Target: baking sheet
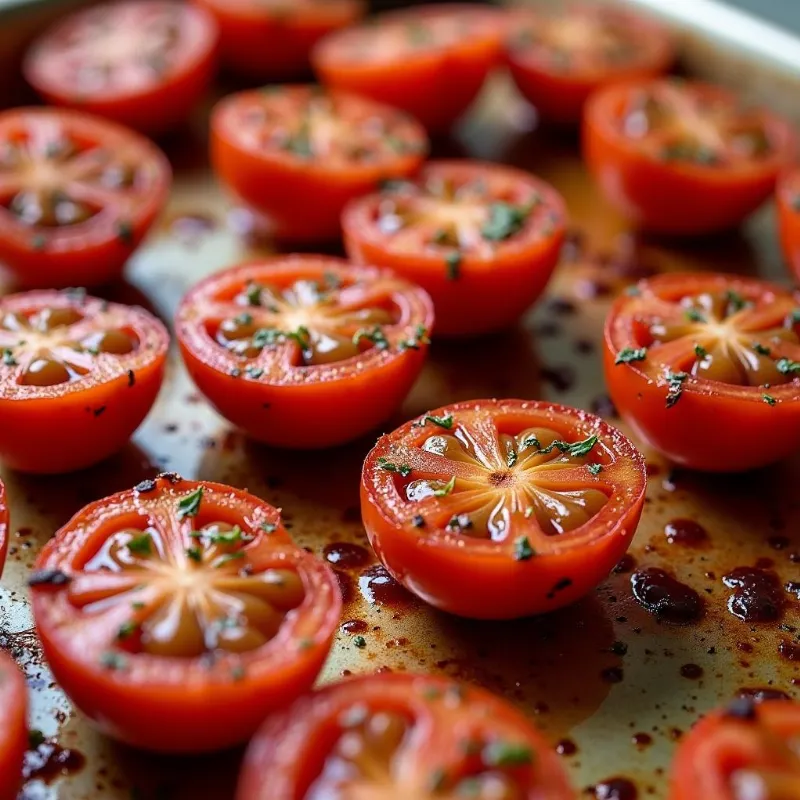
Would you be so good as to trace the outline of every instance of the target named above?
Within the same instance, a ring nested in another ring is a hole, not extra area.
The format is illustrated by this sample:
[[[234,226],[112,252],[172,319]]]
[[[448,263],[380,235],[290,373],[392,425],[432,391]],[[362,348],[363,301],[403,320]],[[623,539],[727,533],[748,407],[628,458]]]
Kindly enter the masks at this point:
[[[665,774],[676,743],[698,714],[744,690],[766,689],[800,695],[800,617],[796,597],[786,592],[787,609],[779,623],[751,627],[729,614],[722,576],[735,567],[760,564],[784,583],[800,575],[800,460],[746,476],[718,478],[675,471],[647,450],[650,477],[647,506],[630,555],[637,566],[663,566],[700,593],[707,609],[702,621],[685,627],[660,623],[631,598],[629,563],[584,601],[546,617],[511,623],[473,623],[431,611],[391,582],[367,554],[365,563],[340,572],[348,595],[343,621],[363,620],[367,647],[355,648],[352,633],[340,632],[321,680],[390,668],[442,673],[484,685],[522,707],[558,748],[579,790],[616,778],[632,782],[641,798],[664,798]],[[0,592],[0,647],[10,650],[26,669],[33,703],[32,726],[43,731],[48,741],[28,756],[25,799],[230,798],[240,752],[200,760],[152,757],[121,747],[94,733],[54,685],[39,652],[26,599],[25,578],[42,544],[83,504],[164,470],[245,487],[279,507],[298,542],[324,557],[342,543],[367,546],[359,515],[358,482],[361,463],[375,437],[321,454],[280,452],[252,443],[214,414],[197,394],[173,352],[167,383],[149,419],[119,456],[91,470],[67,477],[31,478],[0,469],[12,512],[11,552]],[[584,172],[572,137],[535,130],[532,112],[500,77],[491,83],[474,113],[439,152],[503,161],[532,170],[563,191],[574,219],[571,241],[547,296],[516,330],[474,342],[434,342],[429,363],[402,411],[386,428],[444,402],[493,396],[543,398],[601,411],[614,421],[605,396],[599,358],[600,329],[613,294],[638,277],[667,269],[719,269],[785,280],[770,208],[758,213],[740,233],[692,244],[678,244],[634,236],[596,192]],[[198,279],[220,268],[267,251],[243,211],[232,208],[219,193],[205,163],[202,114],[195,128],[165,144],[176,168],[176,189],[162,222],[129,266],[128,281],[110,289],[112,299],[142,304],[169,320],[181,295]],[[707,535],[691,543],[670,542],[665,530],[675,519],[696,521]],[[727,50],[714,50],[717,70]],[[767,75],[762,64],[744,74]],[[748,63],[740,51],[735,63]]]

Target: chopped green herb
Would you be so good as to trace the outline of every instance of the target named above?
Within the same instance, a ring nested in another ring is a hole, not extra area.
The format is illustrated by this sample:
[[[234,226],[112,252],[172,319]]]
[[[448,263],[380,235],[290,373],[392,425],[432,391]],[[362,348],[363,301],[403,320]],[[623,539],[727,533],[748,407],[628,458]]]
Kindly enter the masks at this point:
[[[740,294],[733,290],[728,290],[726,293],[726,298],[728,305],[729,313],[734,313],[739,311],[746,307],[748,303]]]
[[[536,436],[530,435],[525,438],[521,444],[521,448],[526,448],[533,447],[537,449],[541,449],[541,444],[539,440]]]
[[[359,635],[354,637],[353,642],[354,646],[358,648],[365,648],[367,644],[365,637]]]
[[[531,518],[534,514],[535,513],[535,509],[533,506],[529,506],[525,511],[523,516],[527,519]]]
[[[376,462],[380,468],[390,472],[399,474],[402,477],[407,477],[412,473],[412,468],[406,464],[397,465],[391,462],[387,459],[383,457],[379,457]]]
[[[439,767],[434,769],[430,774],[428,781],[428,788],[430,792],[437,793],[444,789],[447,781],[447,774],[444,768]]]
[[[267,522],[260,523],[260,529],[266,533],[270,534],[276,531],[278,527],[276,524],[271,523]]]
[[[144,555],[148,555],[152,553],[152,539],[150,534],[146,532],[138,536],[131,538],[127,545],[127,549],[132,553]]]
[[[446,526],[448,530],[468,530],[473,527],[473,523],[468,514],[459,514],[452,517],[448,522]]]
[[[297,133],[288,137],[283,144],[283,149],[302,159],[309,159],[313,157],[314,153],[308,125],[304,124]]]
[[[397,345],[401,351],[408,349],[419,350],[421,346],[430,344],[430,340],[428,336],[427,329],[424,325],[418,325],[413,336],[409,339],[400,340]]]
[[[527,561],[537,554],[530,543],[528,537],[524,536],[519,536],[514,542],[514,559],[517,561]]]
[[[694,344],[694,352],[697,357],[703,359],[708,355],[708,351],[702,346],[698,344]]]
[[[178,514],[179,518],[183,519],[187,517],[194,517],[198,514],[202,500],[204,490],[203,485],[199,487],[179,500],[178,505]]]
[[[603,469],[603,465],[596,463],[592,463],[594,464],[589,464],[587,468],[592,475],[597,476]]]
[[[241,375],[241,369],[237,368],[235,368],[230,371],[230,376],[234,378],[239,378]]]
[[[533,761],[533,750],[527,745],[501,741],[494,741],[485,746],[482,752],[483,763],[488,767],[516,767],[530,765]]]
[[[443,497],[449,495],[453,490],[455,486],[456,480],[455,474],[443,487],[434,490],[433,495],[437,497]]]
[[[230,676],[233,680],[238,682],[244,679],[245,675],[245,669],[243,665],[236,665],[231,668]]]
[[[686,372],[673,372],[668,370],[666,374],[667,388],[668,390],[666,398],[666,407],[671,408],[678,402],[683,392],[683,385],[689,376]]]
[[[45,742],[45,737],[42,731],[38,729],[31,729],[28,733],[28,746],[30,750],[36,750],[39,746]]]
[[[248,366],[245,371],[248,377],[254,380],[256,380],[263,376],[264,372],[262,368],[252,366]]]
[[[630,286],[625,289],[625,295],[633,297],[638,296],[642,293],[638,286]]]
[[[286,336],[282,331],[274,329],[259,329],[252,335],[252,342],[255,347],[261,348],[275,344]]]
[[[762,394],[762,398],[765,403],[771,406],[776,406],[777,401],[774,397],[770,395],[765,393],[766,394]]]
[[[104,651],[100,657],[100,664],[104,667],[110,670],[124,670],[127,666],[127,659],[120,653],[113,651]]]
[[[37,234],[32,237],[30,244],[31,244],[31,248],[35,251],[40,251],[44,249],[47,243],[47,240],[45,236],[41,234]]]
[[[704,323],[707,321],[704,315],[699,309],[695,308],[689,308],[685,310],[684,314],[687,319],[692,322],[699,323]]]
[[[202,551],[200,547],[196,546],[191,546],[185,550],[186,555],[189,559],[198,563],[202,562]]]
[[[775,364],[777,369],[781,374],[788,375],[796,375],[800,374],[800,362],[795,361],[787,358],[780,358]]]
[[[240,325],[249,325],[253,323],[253,318],[251,314],[247,312],[243,312],[234,317],[234,322]]]
[[[462,259],[461,253],[457,251],[454,251],[445,256],[445,260],[447,268],[447,276],[448,280],[456,280],[459,278]]]
[[[18,364],[15,358],[11,349],[7,348],[3,350],[3,364],[6,366],[17,366]]]
[[[625,364],[645,360],[647,353],[647,348],[643,347],[638,349],[630,348],[625,348],[618,353],[615,359],[615,364]]]
[[[507,450],[506,459],[506,463],[508,468],[514,467],[517,462],[518,458],[518,454],[517,449],[511,448]]]
[[[380,326],[376,326],[370,330],[368,329],[359,329],[353,337],[353,344],[357,346],[363,340],[367,340],[373,343],[377,349],[382,350],[389,348],[389,342]]]
[[[294,331],[285,333],[286,338],[294,340],[304,350],[308,349],[310,342],[310,332],[308,328],[301,325]]]
[[[252,283],[247,286],[245,297],[249,305],[254,306],[259,306],[261,303],[261,296],[263,287],[255,283]]]
[[[752,349],[758,354],[768,356],[771,352],[770,348],[763,345],[755,341],[752,345]]]
[[[134,634],[138,628],[138,623],[130,621],[121,624],[117,632],[117,640],[123,640],[128,638]]]
[[[323,277],[327,290],[336,290],[342,287],[342,280],[337,274],[333,272],[328,271],[324,273]]]
[[[595,434],[584,440],[577,442],[571,444],[561,440],[554,440],[548,447],[538,450],[538,454],[548,454],[557,449],[563,454],[573,457],[582,457],[588,454],[598,442],[598,438]]]
[[[504,202],[496,202],[489,205],[489,217],[481,230],[482,236],[486,239],[493,241],[501,241],[509,238],[519,232],[525,224],[532,209],[532,205],[523,205],[519,206]]]
[[[226,553],[215,560],[213,564],[214,568],[219,568],[232,561],[237,560],[244,559],[246,554],[242,551],[236,551],[238,552]]]
[[[123,244],[128,245],[133,244],[133,227],[130,221],[126,220],[118,220],[116,224],[116,233],[118,238]]]
[[[452,429],[454,422],[452,414],[448,413],[442,416],[437,416],[428,414],[424,418],[423,422],[430,422],[438,426],[448,430]]]
[[[239,525],[234,525],[230,530],[217,532],[211,532],[207,530],[203,531],[196,531],[191,534],[196,538],[207,537],[210,542],[214,544],[235,544],[246,540],[244,533]]]
[[[140,601],[136,601],[130,604],[132,609],[137,611],[142,610],[145,608],[145,603],[144,603]]]
[[[800,308],[795,308],[788,315],[786,320],[786,324],[792,326],[800,324]]]

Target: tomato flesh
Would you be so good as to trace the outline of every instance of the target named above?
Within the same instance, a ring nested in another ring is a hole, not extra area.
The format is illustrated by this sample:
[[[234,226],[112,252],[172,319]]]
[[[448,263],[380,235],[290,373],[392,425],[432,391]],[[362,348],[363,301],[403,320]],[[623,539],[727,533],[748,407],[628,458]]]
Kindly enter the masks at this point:
[[[800,281],[800,170],[793,170],[785,175],[779,183],[777,196],[779,227],[779,232],[784,256],[796,279]]]
[[[6,560],[8,548],[9,522],[9,517],[4,484],[0,480],[0,577],[2,577],[3,569]]]
[[[615,406],[642,438],[677,463],[697,469],[716,471],[739,471],[765,465],[792,453],[800,442],[800,313],[792,296],[767,282],[718,274],[671,274],[640,282],[633,295],[620,298],[608,318],[605,331],[605,366],[607,383]],[[743,447],[741,442],[759,442],[759,446]]]
[[[521,93],[534,105],[545,120],[561,124],[579,123],[585,102],[592,92],[609,83],[657,76],[667,71],[675,57],[674,45],[668,32],[658,24],[627,9],[605,7],[592,4],[572,4],[538,9],[526,9],[513,11],[508,24],[507,57],[512,76]]]
[[[554,753],[524,718],[508,704],[484,690],[433,677],[409,674],[364,676],[333,685],[301,699],[287,711],[268,721],[248,748],[236,796],[241,800],[266,800],[277,796],[304,800],[344,800],[357,797],[399,800],[412,797],[421,800],[469,797],[481,800],[573,800],[577,797]]]
[[[219,103],[213,112],[211,152],[213,167],[222,181],[242,200],[266,218],[275,237],[295,242],[327,241],[339,238],[341,210],[349,200],[372,190],[383,179],[408,177],[418,170],[427,152],[427,139],[423,129],[402,112],[346,93],[325,91],[313,86],[285,86],[231,95]]]
[[[0,459],[17,470],[39,473],[67,472],[97,463],[120,449],[149,412],[162,383],[169,337],[163,325],[145,310],[100,301],[77,291],[31,292],[7,296],[0,301]]]
[[[178,310],[177,331],[183,357],[192,378],[221,414],[254,437],[274,445],[298,448],[318,448],[346,442],[373,429],[399,407],[423,365],[433,321],[432,302],[421,289],[380,270],[352,267],[342,260],[317,256],[289,256],[236,267],[207,279],[189,293]]]
[[[367,533],[379,558],[396,579],[427,602],[449,612],[473,618],[513,618],[548,611],[577,600],[604,579],[629,545],[641,515],[646,481],[642,457],[622,435],[592,415],[545,403],[517,401],[477,401],[441,408],[381,438],[365,462],[362,479],[362,514]],[[484,588],[478,595],[470,589],[478,584]]]
[[[542,293],[558,261],[566,223],[566,208],[560,195],[544,181],[519,170],[481,162],[433,161],[425,165],[416,182],[389,183],[382,192],[353,201],[345,210],[342,220],[347,254],[358,263],[387,267],[422,286],[433,298],[437,316],[437,332],[446,335],[479,334],[512,325]]]
[[[28,740],[27,715],[27,688],[24,676],[10,657],[0,650],[0,708],[3,714],[0,729],[0,800],[15,800],[22,781],[22,773],[23,759]]]
[[[742,109],[732,95],[720,88],[703,83],[654,80],[609,87],[595,94],[588,104],[584,122],[584,158],[607,198],[636,224],[657,232],[681,235],[710,233],[735,226],[754,210],[773,192],[779,172],[793,160],[797,142],[789,124],[766,111]]]
[[[42,35],[27,53],[23,68],[27,80],[47,102],[101,115],[149,134],[162,133],[186,121],[191,110],[208,87],[213,76],[218,35],[213,17],[204,10],[171,0],[124,0],[123,2],[107,3],[68,16]]]
[[[103,731],[134,746],[162,752],[202,752],[229,747],[248,738],[266,715],[310,688],[326,658],[341,610],[341,597],[331,569],[291,542],[275,509],[245,492],[214,483],[185,481],[175,475],[166,475],[87,506],[57,533],[38,558],[31,581],[34,615],[47,660],[64,691]]]
[[[751,700],[738,700],[727,709],[715,711],[703,718],[682,741],[672,767],[670,800],[692,800],[698,796],[708,800],[792,800],[800,795],[800,703],[773,699],[756,705]]]

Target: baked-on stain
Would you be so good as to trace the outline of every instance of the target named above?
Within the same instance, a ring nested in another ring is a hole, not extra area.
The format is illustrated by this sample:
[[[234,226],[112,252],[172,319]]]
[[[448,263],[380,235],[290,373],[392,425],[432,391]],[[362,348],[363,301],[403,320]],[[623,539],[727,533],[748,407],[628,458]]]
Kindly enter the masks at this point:
[[[354,619],[343,622],[339,628],[346,633],[353,634],[363,633],[367,631],[369,626],[364,620],[357,619]]]
[[[626,552],[614,567],[613,572],[617,574],[626,574],[631,572],[636,567],[636,558],[631,554]]]
[[[695,622],[702,618],[705,608],[702,598],[695,590],[679,581],[663,569],[651,567],[639,570],[631,576],[631,585],[634,597],[646,610],[661,620],[675,624],[686,624]]]
[[[664,533],[668,543],[673,544],[690,547],[696,547],[704,545],[708,542],[708,535],[704,527],[695,521],[690,519],[677,518],[667,523],[664,529]]]
[[[792,662],[800,661],[800,643],[791,641],[787,639],[782,639],[778,646],[778,652],[781,657]]]
[[[703,676],[704,672],[703,668],[696,664],[688,663],[681,666],[680,671],[680,675],[685,678],[692,680],[698,680]]]
[[[727,607],[731,614],[746,622],[770,622],[779,620],[783,616],[786,600],[783,588],[777,574],[769,570],[756,567],[737,567],[722,577],[724,585],[735,590],[728,601]]]
[[[636,746],[641,749],[645,748],[651,745],[653,742],[652,736],[650,734],[643,732],[639,732],[634,734],[631,738],[632,743]]]
[[[353,593],[353,581],[349,574],[339,569],[333,569],[334,573],[337,580],[342,597],[343,602],[346,604],[352,599]]]
[[[364,547],[358,544],[343,542],[335,542],[325,546],[323,550],[324,558],[330,563],[342,569],[353,569],[367,564],[373,560],[369,551]]]
[[[361,593],[367,602],[371,604],[388,605],[406,605],[413,601],[413,596],[402,587],[388,572],[383,566],[378,564],[371,567],[361,573],[358,583]]]
[[[638,796],[638,791],[634,783],[628,779],[623,777],[613,777],[600,782],[593,787],[595,800],[637,800]]]
[[[563,739],[556,744],[555,748],[556,754],[566,757],[574,755],[579,749],[572,739]]]
[[[25,782],[37,780],[46,783],[50,783],[58,778],[71,775],[81,770],[86,764],[86,758],[77,750],[60,746],[55,740],[45,739],[33,750],[26,751],[23,767],[23,778]]]

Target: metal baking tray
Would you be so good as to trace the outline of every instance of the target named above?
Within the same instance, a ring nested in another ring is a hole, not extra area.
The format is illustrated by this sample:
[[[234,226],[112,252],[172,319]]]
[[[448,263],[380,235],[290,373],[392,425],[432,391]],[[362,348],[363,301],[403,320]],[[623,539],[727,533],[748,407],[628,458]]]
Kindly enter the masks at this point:
[[[665,798],[665,777],[677,741],[700,714],[744,690],[800,694],[800,662],[789,659],[798,652],[798,603],[787,593],[787,613],[779,623],[751,627],[729,614],[722,576],[737,565],[773,569],[783,583],[800,575],[800,459],[747,476],[717,477],[678,472],[647,450],[650,483],[644,516],[626,563],[586,600],[549,616],[510,623],[475,623],[429,610],[392,582],[367,553],[340,545],[368,545],[359,519],[359,469],[373,438],[320,454],[278,452],[253,443],[214,414],[195,391],[174,352],[166,385],[150,417],[123,453],[94,469],[66,477],[32,478],[2,470],[12,513],[11,552],[0,593],[0,647],[11,651],[26,671],[32,699],[32,723],[48,740],[28,756],[25,800],[60,798],[64,800],[154,798],[227,800],[232,794],[240,752],[200,760],[152,757],[117,745],[94,732],[54,685],[37,643],[26,596],[26,576],[42,544],[82,505],[165,470],[244,487],[279,507],[298,542],[337,563],[348,596],[343,621],[358,620],[368,645],[355,648],[352,633],[341,630],[321,680],[382,669],[416,670],[449,675],[486,686],[522,708],[558,749],[579,791],[612,779],[630,780],[641,798]],[[787,279],[776,241],[772,208],[761,211],[738,233],[690,244],[635,236],[598,195],[581,165],[575,139],[534,129],[534,116],[500,75],[443,151],[523,166],[555,184],[566,197],[574,220],[570,243],[546,298],[514,331],[473,342],[434,342],[428,366],[393,424],[447,402],[484,397],[545,398],[594,410],[615,420],[604,391],[598,351],[602,321],[614,294],[639,276],[676,269],[715,269]],[[113,299],[145,305],[169,321],[181,295],[198,279],[224,266],[267,252],[254,235],[246,215],[226,204],[205,162],[202,114],[193,129],[165,143],[176,170],[176,186],[165,217],[129,265],[127,281],[111,288]],[[734,85],[746,95],[799,116],[800,41],[710,1],[639,0],[640,4],[671,17],[682,43],[687,70]],[[661,623],[632,600],[629,570],[633,564],[666,567],[705,598],[706,616],[690,627]],[[11,23],[23,38],[40,22],[18,8],[6,17],[0,8],[0,38],[11,53]]]

